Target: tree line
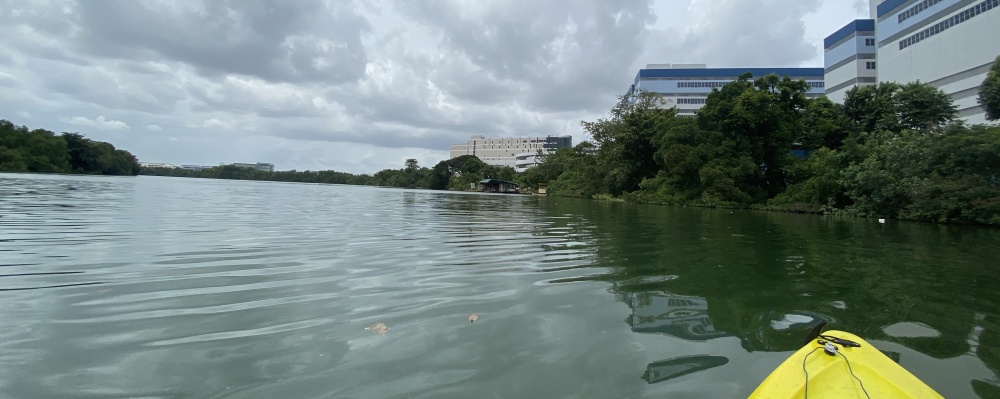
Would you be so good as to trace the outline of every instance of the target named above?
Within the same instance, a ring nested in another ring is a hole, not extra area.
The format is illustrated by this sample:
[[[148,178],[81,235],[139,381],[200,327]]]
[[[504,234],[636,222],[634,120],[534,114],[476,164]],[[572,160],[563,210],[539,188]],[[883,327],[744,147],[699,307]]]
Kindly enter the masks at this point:
[[[694,117],[678,115],[675,108],[667,108],[659,94],[641,91],[622,96],[607,118],[582,122],[583,129],[593,138],[570,149],[561,149],[521,176],[523,183],[548,182],[551,195],[610,199],[629,202],[777,210],[940,222],[1000,225],[1000,126],[967,125],[957,120],[957,109],[950,97],[937,88],[918,82],[906,84],[886,83],[849,89],[844,104],[835,104],[825,97],[807,98],[807,83],[771,75],[754,79],[748,73],[708,95],[706,103]],[[991,121],[1000,118],[1000,57],[981,87],[979,101]]]
[[[517,174],[512,167],[503,167],[486,164],[475,156],[467,155],[441,161],[432,168],[420,167],[417,159],[407,159],[402,169],[386,169],[373,174],[355,174],[332,171],[279,171],[271,172],[231,165],[227,165],[199,170],[190,170],[177,168],[143,167],[139,173],[144,175],[270,181],[360,185],[406,188],[416,188],[442,190],[463,190],[476,189],[480,180],[487,178],[514,181]]]
[[[119,175],[135,175],[139,173],[139,165],[136,158],[129,152],[117,149],[111,144],[105,142],[90,140],[77,133],[63,133],[59,135],[44,129],[29,130],[26,126],[16,126],[8,120],[0,120],[0,172],[61,173]]]

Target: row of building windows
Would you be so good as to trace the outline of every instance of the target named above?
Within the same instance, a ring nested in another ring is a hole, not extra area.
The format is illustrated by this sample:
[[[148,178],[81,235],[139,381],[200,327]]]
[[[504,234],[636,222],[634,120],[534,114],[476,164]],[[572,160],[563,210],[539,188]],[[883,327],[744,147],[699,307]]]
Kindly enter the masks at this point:
[[[1000,0],[987,0],[951,17],[946,20],[933,25],[899,42],[899,49],[901,50],[955,26],[994,8],[1000,7]]]
[[[702,98],[678,98],[677,100],[677,104],[704,104],[706,103],[706,99]]]
[[[731,82],[679,82],[677,87],[682,88],[720,88]]]
[[[872,61],[865,62],[866,70],[875,70],[876,68],[876,62]]]
[[[875,46],[875,42],[876,42],[875,38],[866,38],[865,41],[865,46]]]
[[[898,15],[898,22],[901,23],[907,19],[911,17],[916,15],[926,9],[941,2],[943,0],[925,0],[910,8]]]
[[[825,87],[825,83],[823,82],[817,82],[813,81],[811,82],[807,82],[809,87],[814,88],[823,88]]]

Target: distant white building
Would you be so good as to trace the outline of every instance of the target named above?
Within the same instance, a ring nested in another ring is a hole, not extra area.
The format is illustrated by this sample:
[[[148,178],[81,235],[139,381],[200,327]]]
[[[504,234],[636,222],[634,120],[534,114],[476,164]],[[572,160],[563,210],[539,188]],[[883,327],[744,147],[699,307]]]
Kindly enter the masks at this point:
[[[538,164],[540,160],[539,155],[543,156],[554,152],[560,148],[572,148],[572,136],[568,135],[560,136],[534,137],[519,137],[488,139],[480,135],[472,136],[468,143],[451,145],[450,152],[450,159],[465,155],[471,155],[475,156],[487,164],[499,166],[509,166],[521,171]]]
[[[808,90],[805,94],[807,98],[824,96],[824,68],[707,68],[707,64],[647,64],[646,68],[640,69],[626,95],[642,90],[658,93],[664,100],[667,108],[676,107],[678,115],[693,115],[705,105],[708,96],[714,88],[721,88],[726,84],[736,80],[744,73],[751,73],[754,79],[771,74],[807,82]]]
[[[181,167],[176,165],[165,163],[142,162],[139,162],[140,167],[161,168],[178,169]]]
[[[274,172],[274,164],[270,163],[261,163],[234,163],[229,165],[240,167],[250,168],[262,171],[270,172]]]

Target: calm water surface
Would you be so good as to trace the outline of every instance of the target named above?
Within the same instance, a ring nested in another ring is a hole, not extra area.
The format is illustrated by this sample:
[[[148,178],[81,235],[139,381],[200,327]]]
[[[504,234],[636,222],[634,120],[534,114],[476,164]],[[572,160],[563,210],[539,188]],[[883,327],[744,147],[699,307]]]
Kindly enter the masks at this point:
[[[948,398],[1000,397],[1000,230],[809,216],[615,204],[556,198],[484,195],[339,186],[146,177],[80,177],[1,174],[0,179],[0,398],[661,398],[746,397],[769,372],[799,346],[810,325],[822,319],[867,339]],[[384,337],[364,329],[377,321],[390,327]]]

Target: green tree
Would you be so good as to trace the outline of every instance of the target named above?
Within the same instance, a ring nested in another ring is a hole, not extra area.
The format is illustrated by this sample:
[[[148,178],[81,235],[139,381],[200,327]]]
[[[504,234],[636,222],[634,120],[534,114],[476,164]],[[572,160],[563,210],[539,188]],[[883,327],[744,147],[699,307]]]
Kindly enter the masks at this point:
[[[906,129],[926,131],[932,128],[941,127],[954,119],[957,115],[957,109],[950,97],[941,90],[919,82],[909,83],[905,85],[885,81],[876,85],[864,86],[857,86],[847,91],[844,104],[844,112],[856,124],[859,144],[874,140],[878,141],[894,137]]]
[[[656,149],[655,159],[660,168],[655,177],[644,179],[640,185],[641,191],[627,198],[637,201],[656,203],[683,204],[701,198],[703,190],[702,169],[711,160],[722,155],[722,133],[703,130],[698,127],[698,121],[693,118],[681,118],[675,125],[655,137],[652,143]]]
[[[819,97],[808,101],[803,118],[803,130],[795,141],[806,150],[814,150],[824,147],[831,149],[839,149],[854,130],[855,126],[845,112],[843,105],[834,103],[825,97]]]
[[[932,128],[941,126],[953,120],[957,115],[957,108],[949,96],[939,89],[916,81],[903,85],[894,97],[900,125],[904,128],[925,131]]]
[[[442,160],[432,168],[427,188],[435,190],[444,190],[448,189],[452,173],[449,164],[449,160]]]
[[[581,122],[583,129],[590,134],[599,148],[598,157],[606,172],[602,173],[604,190],[614,196],[637,189],[643,178],[654,176],[658,170],[654,157],[655,150],[650,144],[657,132],[667,129],[676,116],[676,109],[664,109],[664,99],[655,93],[641,90],[632,95],[620,97],[607,119],[600,119],[595,122]]]
[[[812,153],[807,160],[796,164],[790,171],[789,178],[796,183],[791,184],[785,192],[770,200],[767,204],[783,209],[796,211],[819,212],[842,208],[851,204],[850,200],[845,194],[845,189],[842,182],[841,172],[849,162],[848,156],[843,152],[824,147]]]
[[[876,85],[856,86],[848,90],[845,95],[844,106],[844,112],[857,126],[856,130],[859,134],[859,143],[863,143],[868,140],[870,136],[882,132],[899,133],[902,129],[899,123],[894,96],[901,88],[899,84],[888,82],[883,82]]]
[[[112,144],[87,139],[78,134],[65,133],[61,135],[42,129],[30,130],[23,126],[14,126],[10,121],[0,120],[0,171],[10,171],[48,173],[81,173],[127,175],[136,175],[140,169],[134,156],[126,151],[116,150]]]
[[[719,90],[713,90],[706,101],[706,105],[698,112],[698,121],[701,129],[722,132],[724,148],[730,151],[726,156],[730,160],[725,162],[720,161],[709,175],[715,176],[721,173],[746,171],[747,162],[758,167],[748,175],[731,175],[726,178],[712,179],[713,188],[731,179],[737,191],[749,196],[748,200],[753,203],[760,203],[783,191],[786,186],[786,167],[793,159],[789,152],[795,139],[802,136],[803,127],[801,115],[807,104],[805,93],[810,89],[805,81],[769,75],[750,82],[752,76],[748,73]],[[722,195],[729,198],[742,198],[742,196]]]
[[[997,56],[987,76],[982,83],[979,91],[978,102],[985,111],[987,120],[993,121],[1000,120],[1000,56]]]

